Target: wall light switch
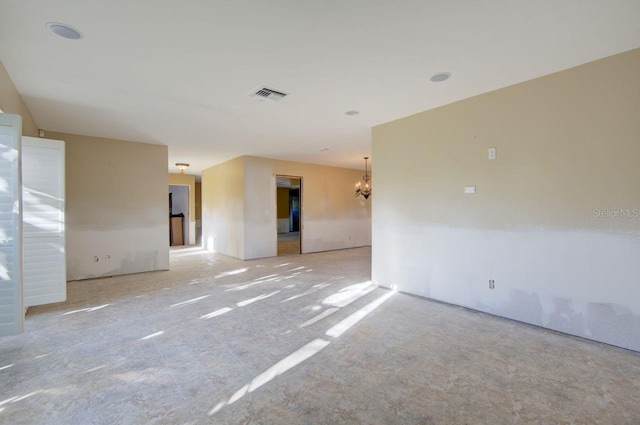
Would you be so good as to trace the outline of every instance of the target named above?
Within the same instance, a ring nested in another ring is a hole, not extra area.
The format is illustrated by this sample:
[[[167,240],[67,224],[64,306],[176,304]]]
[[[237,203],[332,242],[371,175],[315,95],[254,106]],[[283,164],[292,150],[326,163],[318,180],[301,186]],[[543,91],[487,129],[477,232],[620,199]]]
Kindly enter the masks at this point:
[[[467,186],[469,187],[465,187],[465,194],[472,194],[476,193],[476,186]]]
[[[495,147],[493,147],[488,149],[488,159],[492,160],[497,158],[497,152]]]

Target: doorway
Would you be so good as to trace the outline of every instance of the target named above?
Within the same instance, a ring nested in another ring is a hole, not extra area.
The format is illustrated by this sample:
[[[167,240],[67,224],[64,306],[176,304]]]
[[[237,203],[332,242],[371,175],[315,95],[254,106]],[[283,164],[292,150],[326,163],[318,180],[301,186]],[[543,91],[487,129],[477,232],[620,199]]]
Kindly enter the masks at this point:
[[[277,250],[278,256],[301,254],[302,212],[302,177],[298,176],[292,176],[278,175],[276,178],[276,194],[277,200],[276,204],[277,210],[276,214],[277,218]]]
[[[189,210],[189,186],[175,185],[169,185],[169,216],[170,224],[169,228],[170,234],[170,246],[188,245],[190,240],[190,230],[189,225],[190,221]]]

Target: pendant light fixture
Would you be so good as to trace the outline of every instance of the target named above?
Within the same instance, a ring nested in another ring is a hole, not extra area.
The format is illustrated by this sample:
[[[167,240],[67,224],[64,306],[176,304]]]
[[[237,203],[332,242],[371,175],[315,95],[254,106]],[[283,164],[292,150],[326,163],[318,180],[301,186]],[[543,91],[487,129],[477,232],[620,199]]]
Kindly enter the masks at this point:
[[[362,179],[362,182],[357,182],[355,192],[355,197],[362,196],[365,200],[369,198],[372,192],[370,182],[370,177],[368,173],[367,162],[370,157],[364,157],[365,163],[365,173]]]

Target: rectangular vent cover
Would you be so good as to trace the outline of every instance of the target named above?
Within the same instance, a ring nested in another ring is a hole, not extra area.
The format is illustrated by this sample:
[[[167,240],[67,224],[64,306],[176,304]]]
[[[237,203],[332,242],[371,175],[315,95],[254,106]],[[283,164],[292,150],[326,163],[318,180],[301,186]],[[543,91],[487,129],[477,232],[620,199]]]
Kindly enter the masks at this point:
[[[266,87],[262,87],[250,94],[250,97],[259,100],[265,100],[271,102],[278,102],[285,98],[288,94],[280,91],[274,90]]]

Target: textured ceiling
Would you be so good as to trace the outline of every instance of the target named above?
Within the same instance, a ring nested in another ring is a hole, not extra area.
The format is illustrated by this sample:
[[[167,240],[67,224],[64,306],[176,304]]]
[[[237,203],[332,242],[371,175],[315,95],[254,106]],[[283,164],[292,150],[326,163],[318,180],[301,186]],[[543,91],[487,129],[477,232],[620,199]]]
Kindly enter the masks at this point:
[[[191,162],[189,173],[199,173],[202,169],[240,155],[252,155],[362,169],[362,157],[369,154],[371,126],[628,50],[640,47],[640,0],[488,0],[484,1],[292,0],[179,1],[171,0],[0,0],[0,58],[41,129],[169,145],[169,170],[176,173],[175,162]],[[255,102],[247,94],[262,85],[292,94],[280,103]],[[61,38],[48,31],[46,22],[66,23],[82,31],[83,39],[74,41]],[[450,80],[436,84],[428,79],[441,70],[452,73]],[[346,116],[348,110],[359,110],[359,115]]]

